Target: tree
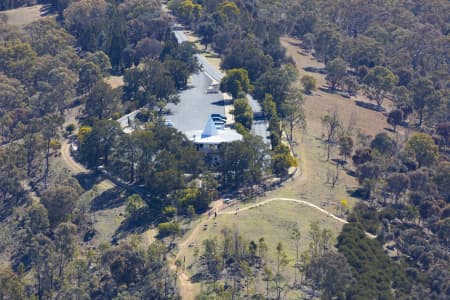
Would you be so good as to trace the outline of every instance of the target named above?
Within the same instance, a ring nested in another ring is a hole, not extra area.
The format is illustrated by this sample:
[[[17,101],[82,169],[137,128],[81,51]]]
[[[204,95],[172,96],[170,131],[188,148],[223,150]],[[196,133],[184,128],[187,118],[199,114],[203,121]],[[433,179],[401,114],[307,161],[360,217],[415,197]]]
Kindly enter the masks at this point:
[[[150,57],[148,58],[154,59],[159,57],[163,49],[163,45],[160,41],[150,38],[146,37],[142,39],[136,44],[135,49],[134,57],[136,65],[138,65],[141,60],[145,57]]]
[[[276,104],[273,100],[273,99],[272,95],[268,94],[266,94],[264,100],[262,104],[263,110],[266,116],[269,121],[273,119],[278,119],[278,116]]]
[[[398,77],[385,67],[378,66],[370,70],[364,79],[364,82],[369,86],[369,91],[375,99],[378,106],[378,110],[380,110],[385,97],[386,93],[392,90],[392,89],[398,82]]]
[[[410,89],[412,92],[413,107],[417,112],[419,116],[419,126],[421,126],[423,122],[425,112],[427,111],[431,114],[439,108],[440,100],[439,96],[435,89],[432,81],[426,78],[419,78],[411,83]]]
[[[87,93],[91,93],[93,88],[100,79],[101,79],[102,75],[100,68],[95,64],[91,62],[87,62],[82,65],[80,70],[79,73],[79,80],[77,88],[78,95],[82,95]]]
[[[133,194],[127,198],[126,209],[125,209],[128,216],[132,216],[140,209],[144,207],[145,207],[145,203],[141,196],[138,194]]]
[[[256,42],[250,40],[244,39],[245,40],[234,41],[231,46],[226,48],[227,50],[220,66],[224,69],[237,69],[241,68],[247,70],[250,80],[253,82],[270,68],[272,64],[272,58],[264,53],[264,51],[260,48]]]
[[[448,162],[444,162],[440,164],[439,165],[433,178],[433,180],[437,186],[438,189],[441,195],[446,199],[447,203],[450,202],[450,163]]]
[[[139,69],[131,69],[125,72],[124,78],[125,82],[124,93],[128,100],[139,100],[141,105],[148,104],[150,108],[159,108],[160,113],[167,103],[177,103],[179,100],[176,94],[176,87],[171,75],[168,71],[165,65],[158,61],[151,60],[148,58],[143,59],[143,67]]]
[[[51,86],[50,99],[56,103],[56,108],[60,113],[62,115],[66,106],[72,99],[75,95],[75,89],[77,77],[72,71],[65,67],[59,67],[51,69],[48,75],[48,82]]]
[[[37,63],[37,54],[31,47],[28,43],[24,43],[17,40],[13,41],[7,42],[0,45],[0,68],[5,75],[11,78],[19,79],[22,83],[31,83],[34,74],[34,70]]]
[[[447,147],[450,146],[450,121],[448,122],[439,123],[437,126],[436,131],[436,132],[441,138],[441,146]]]
[[[269,284],[273,279],[273,274],[271,270],[268,266],[264,266],[263,273],[263,279],[266,283],[266,298],[269,299]]]
[[[345,76],[342,81],[342,85],[344,90],[345,91],[351,96],[355,96],[360,88],[360,86],[356,77],[354,76]]]
[[[106,119],[111,118],[114,112],[116,112],[121,98],[121,89],[114,89],[108,84],[103,81],[98,81],[93,87],[91,93],[87,96],[86,101],[85,109],[87,114],[89,118],[94,119]]]
[[[32,233],[32,234],[45,233],[48,229],[50,225],[49,223],[48,212],[44,205],[40,204],[41,203],[36,203],[31,206],[29,213],[29,226]]]
[[[321,229],[318,222],[316,221],[310,223],[310,230],[309,234],[311,239],[310,247],[311,257],[312,259],[324,256],[328,251],[331,247],[332,243],[332,232],[328,229]]]
[[[415,159],[420,167],[425,166],[430,166],[434,164],[437,160],[439,156],[438,147],[435,143],[432,137],[427,134],[423,133],[415,133],[407,142],[405,146],[406,152],[411,154]]]
[[[169,6],[174,12],[183,22],[188,24],[196,20],[200,17],[202,10],[202,6],[199,4],[195,4],[190,0],[185,0],[183,1],[170,1]]]
[[[86,162],[89,167],[99,167],[101,158],[103,164],[106,168],[109,167],[109,159],[114,147],[117,143],[119,135],[122,133],[120,126],[116,121],[103,119],[94,122],[92,128],[86,127],[86,129],[82,131],[83,127],[79,130],[79,137],[81,132],[83,132],[82,139],[80,142],[80,157],[82,161]]]
[[[294,266],[295,273],[294,274],[294,286],[298,285],[297,284],[297,270],[299,269],[300,259],[300,255],[299,251],[300,245],[301,233],[299,229],[298,228],[294,228],[292,231],[291,235],[291,239],[294,240],[295,244],[296,256],[296,260]]]
[[[219,149],[219,154],[220,160],[218,169],[221,174],[221,181],[223,186],[232,189],[241,187],[246,185],[251,186],[260,182],[263,174],[267,168],[267,162],[266,158],[267,152],[267,147],[261,139],[257,137],[249,136],[242,141],[223,144]]]
[[[28,34],[30,38],[30,43],[32,47],[37,53],[40,56],[47,54],[54,56],[61,52],[63,50],[69,47],[72,47],[75,41],[74,37],[62,28],[52,19],[42,19],[25,26],[25,30]]]
[[[250,105],[249,106],[247,98],[239,98],[241,99],[236,99],[234,102],[234,109],[232,112],[235,118],[235,121],[241,124],[250,131],[252,125],[253,119],[253,112]]]
[[[342,37],[336,29],[329,27],[324,27],[318,31],[315,37],[314,46],[315,51],[319,57],[323,60],[325,64],[328,64],[328,61],[336,58],[340,55],[342,48]]]
[[[371,147],[372,149],[377,151],[381,156],[390,157],[396,153],[397,149],[397,145],[396,143],[388,134],[384,133],[380,133],[375,136],[371,143]]]
[[[324,135],[326,146],[327,144],[327,160],[329,160],[331,153],[331,148],[334,142],[338,132],[339,128],[341,128],[341,122],[339,118],[337,110],[335,109],[332,114],[326,115],[322,117],[321,118],[322,127],[323,125],[325,128],[325,137]]]
[[[339,137],[339,145],[340,153],[343,157],[343,160],[346,161],[348,156],[352,154],[353,148],[354,143],[352,138],[351,137],[347,135],[344,135]]]
[[[306,120],[303,108],[304,101],[301,92],[296,90],[290,90],[285,100],[282,104],[279,111],[282,118],[282,123],[284,128],[285,128],[288,141],[291,143],[293,142],[293,133],[295,128],[299,127],[302,129],[306,129]]]
[[[406,174],[400,173],[394,173],[389,175],[386,179],[387,187],[388,192],[391,192],[394,196],[394,201],[396,205],[398,204],[398,200],[401,194],[407,190],[410,184],[410,182],[409,178]]]
[[[390,112],[387,119],[388,124],[392,125],[393,127],[394,132],[396,132],[396,127],[402,123],[403,121],[403,111],[398,109],[397,109]]]
[[[281,299],[282,283],[284,280],[284,278],[281,273],[281,268],[285,267],[287,265],[288,261],[281,242],[280,241],[277,245],[276,250],[276,268],[277,270],[274,279],[276,285],[277,299]]]
[[[71,4],[73,0],[51,0],[50,3],[51,3],[53,7],[58,13],[59,18],[62,18],[63,16],[63,11]]]
[[[161,223],[158,225],[159,235],[160,237],[164,237],[172,235],[177,235],[179,234],[181,229],[179,224],[178,223],[170,222],[163,222],[165,223]]]
[[[284,70],[273,68],[262,74],[256,81],[255,84],[254,94],[255,98],[260,99],[260,100],[264,99],[266,94],[272,95],[273,99],[277,104],[277,108],[280,108],[285,99],[288,94],[291,81],[289,78],[289,74]]]
[[[347,66],[346,62],[342,59],[340,58],[336,58],[328,63],[326,66],[327,74],[326,79],[329,83],[330,86],[332,90],[335,90],[340,83],[342,82],[345,77],[347,73]]]
[[[369,148],[364,148],[360,149],[356,149],[355,151],[355,154],[353,155],[352,160],[353,162],[356,166],[367,162],[372,160],[372,150]]]
[[[90,62],[99,67],[102,75],[107,76],[112,68],[111,64],[110,59],[106,53],[102,51],[95,51],[94,53],[90,52],[86,53],[85,62],[88,63]]]
[[[325,128],[326,132],[325,133],[325,139],[328,143],[333,142],[337,134],[338,129],[341,127],[341,122],[339,118],[337,110],[334,110],[332,114],[323,116],[321,119],[322,123]]]
[[[40,120],[32,119],[26,129],[25,134],[23,138],[23,147],[25,154],[26,158],[27,172],[27,176],[34,176],[36,169],[36,165],[41,162],[41,154],[44,149],[45,145],[42,134],[39,132],[41,128]]]
[[[50,152],[52,143],[58,136],[57,131],[58,133],[58,127],[62,125],[65,119],[60,115],[50,115],[46,116],[42,119],[42,134],[44,139],[45,145],[45,163],[44,180],[44,184],[47,185],[47,181],[49,172],[49,164]]]
[[[220,84],[220,91],[229,93],[235,98],[242,97],[244,93],[249,93],[253,90],[253,86],[251,85],[250,80],[248,76],[248,72],[244,69],[240,68],[241,69],[232,69],[228,70],[225,76],[222,80]]]
[[[62,222],[68,221],[71,217],[76,201],[82,190],[78,183],[72,183],[53,187],[51,187],[45,191],[42,195],[41,200],[48,212],[48,217],[52,228]]]
[[[22,283],[16,274],[11,269],[2,267],[0,270],[0,298],[3,299],[19,300],[25,298],[25,292],[24,287]]]
[[[277,147],[273,150],[272,159],[271,157],[272,167],[272,172],[276,175],[280,177],[284,177],[288,175],[288,170],[292,167],[297,166],[297,163],[294,157],[291,155],[289,147],[283,144],[280,144],[276,146]]]
[[[76,250],[77,246],[77,228],[74,224],[70,223],[60,223],[54,232],[55,240],[55,248],[58,254],[58,259],[59,277],[64,279],[64,271],[67,264],[72,260]]]
[[[116,258],[112,261],[109,267],[111,273],[117,285],[126,284],[127,288],[131,283],[136,282],[145,262],[140,253],[138,252],[127,250],[123,250],[116,254]]]
[[[309,75],[305,75],[301,78],[301,82],[303,86],[305,94],[311,94],[312,91],[316,90],[317,81],[316,80],[313,76]]]
[[[109,15],[111,7],[105,0],[83,0],[81,1],[74,2],[64,10],[64,14],[65,24],[68,29],[77,39],[82,48],[87,51],[107,50],[107,45],[112,36],[108,36],[109,30],[107,29]]]
[[[351,268],[344,255],[331,252],[322,257],[313,258],[307,270],[306,274],[307,278],[311,280],[313,291],[320,290],[323,292],[321,296],[322,299],[331,299],[335,297],[345,298],[345,294],[349,287],[354,281]]]
[[[32,265],[35,270],[35,275],[37,286],[37,296],[42,299],[50,297],[52,290],[54,282],[55,247],[53,241],[41,233],[36,235],[32,238],[27,251],[31,261]]]

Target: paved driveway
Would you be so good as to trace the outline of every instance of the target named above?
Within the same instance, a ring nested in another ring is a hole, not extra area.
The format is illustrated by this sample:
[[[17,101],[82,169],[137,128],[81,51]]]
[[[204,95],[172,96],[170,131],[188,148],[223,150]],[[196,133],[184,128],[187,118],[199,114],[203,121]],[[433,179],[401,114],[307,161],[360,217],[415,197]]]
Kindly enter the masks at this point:
[[[225,115],[225,108],[223,104],[223,97],[222,93],[213,93],[207,94],[206,91],[212,80],[202,72],[191,76],[192,83],[184,90],[179,93],[180,101],[177,105],[170,104],[166,107],[171,111],[165,118],[168,120],[172,121],[175,128],[182,132],[186,132],[196,130],[202,130],[211,114],[218,114]]]
[[[225,114],[223,106],[219,106],[217,101],[224,97],[220,94],[206,94],[206,90],[211,82],[211,77],[219,83],[224,75],[208,62],[206,58],[199,54],[195,54],[202,68],[202,74],[197,74],[192,76],[193,89],[187,91],[183,91],[180,95],[180,102],[177,106],[169,105],[168,108],[172,109],[173,115],[166,117],[174,122],[174,126],[178,129],[182,131],[196,130],[203,129],[202,125],[206,124],[206,120],[210,114],[215,113]],[[268,137],[268,125],[266,120],[259,118],[262,114],[262,108],[259,102],[250,95],[246,95],[254,114],[259,117],[253,121],[251,133],[262,137],[265,143],[270,144]],[[179,43],[181,43],[188,40],[184,32],[180,30],[174,30],[174,33]]]

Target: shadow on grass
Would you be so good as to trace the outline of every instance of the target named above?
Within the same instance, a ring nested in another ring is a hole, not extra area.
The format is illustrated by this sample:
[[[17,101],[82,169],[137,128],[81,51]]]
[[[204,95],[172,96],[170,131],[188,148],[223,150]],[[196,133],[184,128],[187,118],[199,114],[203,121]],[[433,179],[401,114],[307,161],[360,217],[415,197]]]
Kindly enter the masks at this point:
[[[92,172],[94,173],[80,173],[74,176],[80,185],[84,190],[89,190],[96,184],[97,184],[103,180],[105,178],[102,178],[100,173],[96,172]]]
[[[302,69],[308,72],[315,73],[321,74],[326,76],[327,72],[325,68],[309,67],[305,67]]]
[[[371,110],[379,112],[384,112],[385,110],[384,108],[380,107],[378,107],[378,105],[361,101],[357,100],[355,102],[357,106],[358,106]]]
[[[92,200],[91,205],[91,210],[94,211],[116,208],[124,204],[126,199],[129,195],[128,193],[124,193],[124,189],[116,187],[105,191],[101,194]]]
[[[205,273],[197,273],[193,275],[190,279],[190,281],[194,283],[198,283],[203,281],[207,279],[209,277],[205,276]]]
[[[161,212],[163,204],[157,201],[154,201],[149,205],[138,210],[130,216],[124,220],[116,231],[113,238],[117,241],[125,237],[130,234],[140,234],[146,231],[151,227],[156,227],[160,223],[166,221],[166,219]]]

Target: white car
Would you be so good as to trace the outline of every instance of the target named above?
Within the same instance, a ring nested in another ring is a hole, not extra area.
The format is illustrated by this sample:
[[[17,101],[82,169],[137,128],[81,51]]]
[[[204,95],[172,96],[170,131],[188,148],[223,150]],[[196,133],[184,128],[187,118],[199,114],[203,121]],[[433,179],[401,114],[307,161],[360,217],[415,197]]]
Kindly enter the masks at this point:
[[[174,127],[174,123],[170,120],[165,120],[164,123],[167,127],[173,128]]]

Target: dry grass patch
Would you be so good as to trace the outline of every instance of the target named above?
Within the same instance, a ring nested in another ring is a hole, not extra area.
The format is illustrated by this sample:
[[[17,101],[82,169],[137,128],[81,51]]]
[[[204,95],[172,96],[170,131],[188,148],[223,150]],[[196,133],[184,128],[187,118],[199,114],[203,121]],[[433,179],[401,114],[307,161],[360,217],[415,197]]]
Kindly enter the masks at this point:
[[[116,88],[123,86],[124,86],[124,81],[123,76],[109,76],[109,77],[104,79],[106,83],[108,83],[113,89]]]
[[[43,18],[47,17],[45,7],[44,5],[36,5],[34,6],[17,8],[17,9],[8,10],[0,13],[6,15],[7,19],[7,24],[20,27],[23,27],[33,22]]]
[[[385,130],[383,128],[390,128],[386,121],[386,116],[379,112],[358,106],[356,100],[373,104],[374,102],[368,100],[365,96],[360,93],[356,97],[346,98],[338,94],[328,93],[321,90],[317,90],[310,96],[306,96],[305,111],[307,115],[308,125],[308,130],[317,133],[321,133],[321,125],[320,118],[328,112],[337,109],[341,119],[346,126],[353,117],[355,124],[355,128],[366,134],[374,135]],[[324,68],[324,64],[314,59],[310,53],[307,53],[298,46],[302,43],[299,40],[287,37],[282,37],[281,42],[282,46],[286,48],[287,56],[292,57],[296,65],[299,72],[300,78],[305,75],[311,75],[316,79],[318,88],[327,88],[325,75],[306,71],[305,68],[309,67],[320,68]],[[383,105],[388,110],[392,105],[387,99]]]

